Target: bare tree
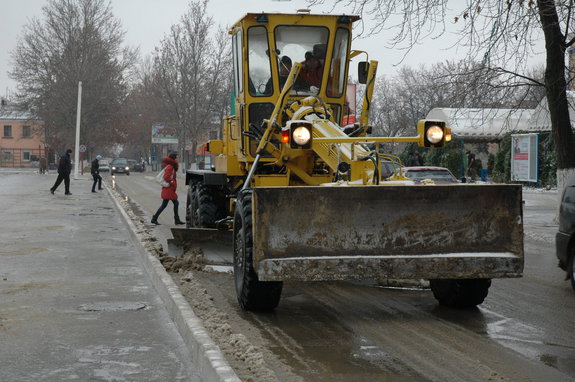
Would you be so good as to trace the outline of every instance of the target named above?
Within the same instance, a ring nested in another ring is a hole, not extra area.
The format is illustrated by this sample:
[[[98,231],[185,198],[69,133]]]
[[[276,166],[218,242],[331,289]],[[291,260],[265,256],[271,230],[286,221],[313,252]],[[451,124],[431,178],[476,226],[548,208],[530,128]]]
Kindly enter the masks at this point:
[[[148,159],[152,153],[150,152],[151,128],[155,122],[170,120],[169,110],[164,106],[161,90],[157,86],[156,74],[154,67],[154,60],[150,57],[146,57],[140,63],[137,70],[137,79],[130,91],[121,108],[120,119],[125,131],[127,140],[131,144],[125,147],[125,152],[121,155],[131,157],[142,157]]]
[[[559,185],[561,188],[561,180],[575,169],[575,153],[572,149],[575,142],[569,116],[569,108],[566,95],[566,69],[564,64],[566,49],[574,45],[573,28],[573,0],[467,0],[465,6],[453,3],[453,7],[459,7],[456,14],[449,16],[448,0],[400,0],[390,1],[368,0],[332,0],[333,7],[346,6],[346,12],[358,13],[372,18],[375,23],[369,30],[363,29],[364,33],[378,33],[384,30],[392,30],[391,45],[407,52],[426,37],[438,38],[444,34],[448,22],[460,24],[459,41],[455,44],[469,48],[469,56],[480,59],[486,68],[496,73],[510,75],[527,83],[544,87],[551,117],[551,126],[556,147]],[[528,76],[526,72],[529,58],[534,52],[534,44],[541,35],[545,36],[546,66],[544,83]],[[310,5],[324,3],[326,0],[309,0]]]
[[[227,106],[230,88],[231,58],[230,44],[223,29],[214,30],[213,19],[206,14],[207,0],[191,3],[189,10],[182,18],[180,23],[172,27],[168,35],[162,40],[161,45],[155,52],[155,64],[157,84],[171,116],[178,124],[180,150],[186,142],[191,142],[193,154],[199,140],[207,138],[206,133],[210,124],[219,124],[223,109]]]
[[[17,82],[18,100],[21,105],[45,121],[46,141],[56,149],[70,146],[74,140],[78,81],[83,82],[82,133],[82,142],[98,144],[115,141],[123,135],[116,120],[116,114],[120,104],[126,96],[126,78],[136,55],[135,51],[122,47],[124,32],[119,21],[113,17],[109,2],[102,0],[49,0],[47,5],[43,7],[43,19],[34,19],[25,27],[16,49],[12,52],[13,68],[9,75]]]
[[[374,126],[378,132],[389,136],[413,134],[418,120],[423,119],[432,108],[438,107],[461,108],[497,108],[501,107],[512,108],[523,107],[527,104],[532,108],[542,98],[541,94],[534,93],[531,87],[518,87],[524,91],[518,92],[507,82],[502,83],[502,77],[486,70],[482,64],[462,60],[435,64],[429,67],[422,66],[417,69],[405,66],[393,77],[379,79],[375,90],[371,114]]]

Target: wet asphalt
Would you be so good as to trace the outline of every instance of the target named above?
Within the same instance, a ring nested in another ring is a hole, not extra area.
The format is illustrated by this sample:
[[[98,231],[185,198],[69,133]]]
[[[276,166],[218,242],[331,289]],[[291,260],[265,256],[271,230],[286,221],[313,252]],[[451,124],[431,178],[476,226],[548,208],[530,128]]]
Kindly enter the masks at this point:
[[[42,175],[27,170],[14,171],[0,170],[0,381],[58,381],[67,380],[92,381],[200,381],[198,370],[145,271],[128,231],[107,190],[91,193],[91,179],[85,175],[71,182],[71,195],[64,195],[64,184],[52,196],[49,190],[56,178],[55,171]]]

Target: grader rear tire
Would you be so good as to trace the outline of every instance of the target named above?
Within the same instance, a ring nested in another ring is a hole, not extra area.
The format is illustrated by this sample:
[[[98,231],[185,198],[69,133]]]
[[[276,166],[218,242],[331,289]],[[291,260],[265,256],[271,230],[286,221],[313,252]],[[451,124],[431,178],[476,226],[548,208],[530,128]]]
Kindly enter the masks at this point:
[[[491,284],[491,279],[435,279],[430,281],[430,286],[436,299],[442,305],[459,308],[467,308],[474,307],[482,303],[488,294],[488,290]]]
[[[189,186],[186,207],[186,228],[215,228],[215,223],[218,219],[218,207],[214,199],[210,193],[210,189],[199,181],[195,181]]]
[[[246,310],[259,311],[272,310],[278,305],[282,290],[283,282],[263,282],[259,281],[253,266],[252,211],[251,191],[245,191],[238,196],[234,217],[234,274],[236,290],[238,301],[242,309]]]

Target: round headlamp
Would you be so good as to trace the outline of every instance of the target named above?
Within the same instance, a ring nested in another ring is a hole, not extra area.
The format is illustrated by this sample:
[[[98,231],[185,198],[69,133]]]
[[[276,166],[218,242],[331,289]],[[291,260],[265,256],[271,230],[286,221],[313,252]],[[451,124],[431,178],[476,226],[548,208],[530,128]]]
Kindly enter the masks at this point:
[[[303,126],[299,126],[293,130],[292,136],[294,141],[297,145],[303,146],[310,142],[311,137],[311,133],[309,129],[307,127]]]
[[[439,143],[443,139],[444,133],[443,129],[440,126],[434,125],[430,127],[429,127],[426,132],[426,140],[432,144],[436,144]]]

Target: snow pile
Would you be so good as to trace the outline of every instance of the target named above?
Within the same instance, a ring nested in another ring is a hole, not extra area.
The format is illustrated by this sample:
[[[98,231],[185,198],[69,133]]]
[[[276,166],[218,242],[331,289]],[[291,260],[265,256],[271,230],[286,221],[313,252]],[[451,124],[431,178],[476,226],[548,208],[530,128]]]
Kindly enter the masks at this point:
[[[229,318],[227,314],[218,310],[214,304],[213,299],[206,290],[194,276],[192,272],[188,271],[180,278],[180,289],[192,306],[195,313],[203,322],[205,327],[210,333],[211,338],[215,341],[226,356],[228,361],[242,381],[265,382],[279,381],[273,372],[265,364],[264,358],[261,352],[249,342],[247,338],[242,334],[233,333],[230,325],[228,324]]]
[[[111,193],[125,211],[135,226],[137,236],[148,252],[160,260],[166,270],[173,273],[174,279],[180,279],[180,290],[192,307],[196,316],[200,318],[205,328],[209,332],[212,339],[221,349],[230,365],[243,382],[280,382],[273,371],[267,366],[261,351],[249,341],[245,335],[233,332],[229,323],[230,319],[228,315],[217,308],[213,302],[213,298],[194,276],[191,270],[209,272],[215,271],[205,267],[202,251],[198,248],[194,248],[188,251],[180,258],[169,257],[155,236],[151,235],[145,223],[144,219],[138,216],[133,212],[132,207],[116,190],[110,189]],[[177,276],[183,274],[182,278]]]

